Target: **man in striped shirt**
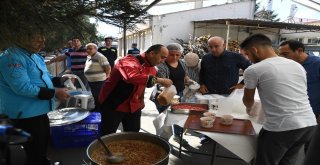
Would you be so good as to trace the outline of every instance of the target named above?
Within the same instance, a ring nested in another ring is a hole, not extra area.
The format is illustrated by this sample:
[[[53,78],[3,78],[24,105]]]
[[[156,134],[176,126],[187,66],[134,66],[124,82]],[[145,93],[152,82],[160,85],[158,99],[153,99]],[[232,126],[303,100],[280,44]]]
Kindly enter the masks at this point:
[[[73,38],[72,40],[74,47],[64,54],[56,57],[50,60],[47,64],[50,64],[56,62],[63,61],[67,59],[67,57],[70,57],[71,61],[71,72],[79,77],[87,89],[88,89],[88,85],[86,77],[84,75],[84,69],[86,60],[88,55],[84,46],[83,47],[79,38]],[[79,86],[81,86],[76,84],[77,88]]]
[[[98,101],[98,97],[101,89],[107,77],[108,78],[109,77],[111,69],[110,65],[107,59],[104,55],[97,51],[98,49],[97,45],[93,43],[88,43],[86,46],[86,50],[88,54],[87,59],[85,65],[84,72],[86,78],[87,78],[95,103],[95,107],[94,111],[100,111],[100,106]]]

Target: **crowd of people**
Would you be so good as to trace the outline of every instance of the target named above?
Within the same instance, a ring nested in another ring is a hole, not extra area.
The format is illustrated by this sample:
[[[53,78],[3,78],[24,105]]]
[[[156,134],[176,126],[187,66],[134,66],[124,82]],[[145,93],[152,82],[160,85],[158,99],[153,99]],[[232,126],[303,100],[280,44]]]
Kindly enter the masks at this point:
[[[199,83],[200,87],[199,92],[203,94],[217,94],[227,96],[235,89],[244,88],[243,102],[246,107],[247,113],[251,115],[251,110],[254,105],[254,96],[257,89],[259,93],[263,110],[266,119],[258,136],[257,151],[255,165],[292,165],[296,162],[298,151],[305,145],[306,159],[306,165],[318,159],[316,155],[318,143],[319,130],[316,126],[320,111],[320,58],[305,53],[304,45],[297,41],[290,40],[281,43],[279,47],[280,53],[276,55],[271,40],[264,34],[255,34],[246,38],[240,45],[243,54],[227,51],[225,39],[219,36],[213,36],[208,39],[208,46],[209,52],[200,59],[198,55],[191,52],[183,56],[183,47],[177,43],[171,43],[167,45],[156,44],[149,47],[146,51],[141,53],[134,42],[126,56],[115,62],[118,57],[116,48],[112,47],[113,37],[105,37],[105,46],[99,48],[95,43],[89,43],[83,46],[79,38],[73,38],[64,53],[50,60],[47,64],[67,60],[67,72],[77,75],[92,93],[96,105],[94,111],[101,112],[101,135],[116,133],[121,122],[123,126],[123,131],[139,132],[141,125],[141,110],[145,107],[144,98],[145,89],[157,86],[166,87],[174,85],[182,102],[185,84]],[[38,53],[44,46],[45,39],[43,33],[35,33],[22,42],[7,49],[0,55],[0,112],[6,115],[13,120],[16,126],[32,134],[32,139],[24,145],[27,155],[27,164],[51,164],[46,155],[46,151],[50,134],[49,121],[47,113],[55,109],[55,99],[66,101],[70,96],[63,88],[63,84],[66,78],[60,77],[52,77],[47,70],[43,59]],[[188,143],[185,141],[181,142],[178,137],[183,129],[177,125],[173,125],[173,134],[179,143]],[[160,114],[170,106],[156,105]],[[239,69],[244,71],[244,80],[239,81]]]

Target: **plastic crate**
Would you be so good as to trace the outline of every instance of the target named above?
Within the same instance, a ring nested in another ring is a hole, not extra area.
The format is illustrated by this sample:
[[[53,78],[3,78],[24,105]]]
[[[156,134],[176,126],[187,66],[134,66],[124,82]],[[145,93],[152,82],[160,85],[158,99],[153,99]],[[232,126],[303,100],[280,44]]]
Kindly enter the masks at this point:
[[[52,146],[56,148],[80,147],[85,147],[89,145],[92,141],[96,139],[99,134],[100,137],[101,121],[101,117],[100,113],[96,112],[91,112],[90,115],[83,120],[76,123],[57,127],[51,127],[51,136]]]

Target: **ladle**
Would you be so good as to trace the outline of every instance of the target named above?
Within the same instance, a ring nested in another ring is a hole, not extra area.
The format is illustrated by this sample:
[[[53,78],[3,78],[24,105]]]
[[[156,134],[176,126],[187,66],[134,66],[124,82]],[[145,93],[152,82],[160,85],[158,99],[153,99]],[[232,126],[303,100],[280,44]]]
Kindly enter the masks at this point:
[[[99,141],[104,148],[106,153],[106,158],[109,163],[116,163],[114,164],[120,163],[124,161],[124,156],[121,154],[114,154],[116,155],[112,154],[112,153],[107,146],[103,141],[99,135],[97,139]]]

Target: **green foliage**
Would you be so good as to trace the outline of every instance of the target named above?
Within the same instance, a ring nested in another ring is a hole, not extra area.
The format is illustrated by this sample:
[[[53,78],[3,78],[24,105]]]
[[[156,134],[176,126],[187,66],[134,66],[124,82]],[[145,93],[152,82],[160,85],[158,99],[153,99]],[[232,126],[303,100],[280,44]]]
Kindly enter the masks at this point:
[[[277,22],[280,21],[280,18],[277,18],[278,14],[274,13],[274,11],[266,10],[264,9],[260,11],[262,15],[261,14],[261,18],[265,19],[266,20]]]
[[[256,13],[260,7],[261,2],[260,4],[260,2],[256,2],[254,12]]]
[[[280,21],[280,18],[277,18],[278,14],[277,14],[273,11],[267,10],[264,8],[263,8],[260,10],[259,11],[260,6],[260,2],[257,2],[255,5],[255,11],[254,9],[255,15],[255,19],[265,19],[265,20],[277,22]]]
[[[85,42],[97,40],[96,31],[96,25],[89,22],[89,17],[93,17],[105,23],[121,27],[127,22],[127,29],[134,29],[136,23],[142,23],[144,19],[147,15],[140,4],[140,0],[0,0],[0,50],[5,48],[14,43],[20,42],[21,39],[35,32],[41,32],[45,34],[47,42],[46,43],[46,49],[52,50],[61,47],[69,40],[74,37],[78,37]]]
[[[176,42],[183,46],[184,50],[184,55],[190,52],[196,53],[199,57],[200,58],[209,52],[207,43],[208,39],[213,35],[209,34],[208,35],[204,35],[199,37],[194,37],[191,35],[189,36],[189,40],[190,41],[186,42],[179,38],[175,39]]]

